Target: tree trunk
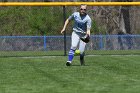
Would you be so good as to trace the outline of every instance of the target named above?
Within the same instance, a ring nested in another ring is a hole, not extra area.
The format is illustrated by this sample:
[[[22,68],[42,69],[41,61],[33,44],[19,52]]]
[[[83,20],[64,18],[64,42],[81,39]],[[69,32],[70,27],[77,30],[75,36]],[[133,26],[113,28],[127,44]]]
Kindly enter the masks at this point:
[[[126,33],[131,34],[130,24],[130,20],[129,11],[130,10],[129,7],[122,7],[121,12],[123,16],[125,29],[126,31]]]
[[[120,26],[120,30],[122,30],[124,33],[126,33],[126,34],[131,34],[131,28],[130,28],[130,14],[129,15],[130,7],[129,6],[126,7],[126,6],[122,6],[122,8],[121,8],[121,17],[120,18],[122,19],[120,20],[121,22],[120,23],[122,23],[122,24],[120,24],[121,26]],[[118,0],[119,2],[132,2],[133,0]],[[124,24],[123,24],[124,23]]]

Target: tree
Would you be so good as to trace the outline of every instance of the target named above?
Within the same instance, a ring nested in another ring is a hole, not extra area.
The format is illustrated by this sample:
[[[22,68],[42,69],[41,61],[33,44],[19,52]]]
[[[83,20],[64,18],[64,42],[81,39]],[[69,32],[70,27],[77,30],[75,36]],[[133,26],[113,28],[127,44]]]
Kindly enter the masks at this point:
[[[131,34],[130,21],[130,15],[129,10],[130,12],[130,6],[122,6],[121,9],[121,15],[120,19],[121,17],[120,22],[120,26],[121,24],[120,28],[121,26],[120,30],[123,30],[121,31],[127,34]],[[118,0],[118,2],[131,2],[134,0]],[[123,22],[122,23],[122,21],[123,21]]]

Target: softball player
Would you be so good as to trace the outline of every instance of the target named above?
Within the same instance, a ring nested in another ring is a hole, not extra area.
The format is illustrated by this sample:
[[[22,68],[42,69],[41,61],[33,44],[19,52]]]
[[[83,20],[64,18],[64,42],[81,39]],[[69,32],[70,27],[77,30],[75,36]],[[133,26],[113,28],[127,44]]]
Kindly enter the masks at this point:
[[[86,35],[87,33],[90,37],[91,22],[91,19],[87,13],[86,14],[87,5],[82,4],[80,7],[80,12],[75,12],[70,16],[69,17],[65,22],[65,23],[62,30],[61,29],[61,33],[63,33],[65,31],[66,27],[70,21],[70,20],[74,20],[73,33],[72,31],[71,40],[71,48],[68,55],[68,61],[66,63],[67,66],[70,66],[74,57],[75,50],[77,49],[79,43],[80,57],[80,61],[81,65],[84,65],[85,61],[84,63],[84,52],[86,44],[86,43],[81,40],[80,38]]]

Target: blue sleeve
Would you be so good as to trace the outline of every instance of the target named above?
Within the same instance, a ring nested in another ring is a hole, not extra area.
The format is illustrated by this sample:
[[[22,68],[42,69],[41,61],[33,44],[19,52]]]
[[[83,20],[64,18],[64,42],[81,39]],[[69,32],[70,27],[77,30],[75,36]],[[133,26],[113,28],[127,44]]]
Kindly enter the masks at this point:
[[[89,28],[90,30],[91,26],[91,19],[89,18],[87,22],[87,28]]]
[[[70,15],[68,19],[71,20],[74,18],[74,12],[71,16]]]

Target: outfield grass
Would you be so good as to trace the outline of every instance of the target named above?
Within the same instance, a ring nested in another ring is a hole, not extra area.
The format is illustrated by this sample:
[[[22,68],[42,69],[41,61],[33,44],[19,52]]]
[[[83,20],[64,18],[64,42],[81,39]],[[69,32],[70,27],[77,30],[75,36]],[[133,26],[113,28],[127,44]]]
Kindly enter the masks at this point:
[[[64,51],[60,50],[60,51],[53,50],[55,51],[0,51],[0,57],[20,57],[31,56],[29,57],[36,56],[63,56],[64,55]],[[86,50],[86,54],[89,55],[140,55],[140,50]],[[68,54],[68,50],[67,53],[65,54]]]
[[[25,57],[1,57],[0,60],[0,93],[139,93],[140,91],[140,56],[107,56],[103,55],[105,56],[86,56],[85,61],[86,59],[86,66],[80,66],[79,59],[78,55],[74,59],[73,65],[70,67],[66,67],[65,64],[67,57],[62,56],[62,57],[58,56],[38,57],[29,57],[31,58]]]

